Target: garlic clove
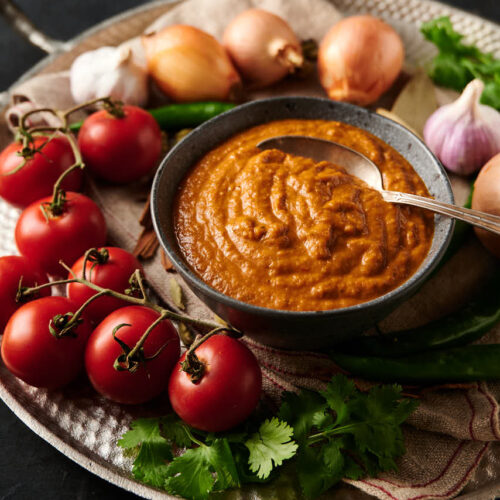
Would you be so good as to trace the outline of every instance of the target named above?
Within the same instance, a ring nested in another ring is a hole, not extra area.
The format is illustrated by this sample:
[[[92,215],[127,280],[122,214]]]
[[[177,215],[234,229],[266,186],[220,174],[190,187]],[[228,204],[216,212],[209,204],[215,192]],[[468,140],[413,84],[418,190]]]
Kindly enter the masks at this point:
[[[460,175],[469,175],[475,172],[500,150],[500,113],[488,106],[482,105],[478,102],[485,86],[481,80],[477,79],[469,83],[461,95],[456,101],[441,107],[431,115],[424,128],[424,139],[427,144],[447,169]]]
[[[121,46],[119,47],[102,47],[96,50],[84,53],[75,59],[70,70],[70,86],[73,97],[78,104],[96,98],[108,96],[128,104],[144,106],[148,99],[148,79],[147,72],[135,63],[131,46]]]

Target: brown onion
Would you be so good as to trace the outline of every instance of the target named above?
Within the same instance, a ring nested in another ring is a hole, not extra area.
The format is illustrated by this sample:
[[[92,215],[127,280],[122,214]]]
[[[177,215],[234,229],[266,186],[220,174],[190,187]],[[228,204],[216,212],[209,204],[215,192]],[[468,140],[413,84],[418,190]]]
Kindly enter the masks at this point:
[[[174,25],[165,28],[156,33],[143,36],[143,40],[149,72],[163,92],[177,101],[226,100],[234,98],[241,86],[240,78],[223,46],[213,37],[207,33],[194,27],[186,25]]]
[[[333,26],[323,39],[321,43],[318,55],[318,69],[321,83],[331,99],[365,105],[373,103],[391,86],[401,70],[404,59],[404,47],[400,37],[393,28],[381,20],[372,16],[366,15],[346,18]]]
[[[492,214],[500,216],[500,154],[498,154],[487,162],[481,170],[474,184],[474,188],[472,200],[472,208]],[[500,257],[500,237],[490,232],[477,228],[473,228],[484,246],[495,256]]]
[[[227,27],[224,33],[223,42],[231,57],[243,77],[256,88],[263,87],[275,83],[303,65],[303,59],[301,45],[299,40],[288,24],[280,17],[265,10],[259,9],[249,9],[238,15]]]

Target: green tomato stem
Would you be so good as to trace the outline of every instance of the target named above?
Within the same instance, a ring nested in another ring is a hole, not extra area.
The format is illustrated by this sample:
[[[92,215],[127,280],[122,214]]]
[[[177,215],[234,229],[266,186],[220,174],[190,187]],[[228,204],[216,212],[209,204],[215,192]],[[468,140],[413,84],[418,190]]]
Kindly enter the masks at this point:
[[[142,298],[135,297],[108,289],[104,288],[76,275],[62,260],[60,263],[68,272],[72,278],[51,282],[35,287],[28,288],[19,291],[19,295],[20,299],[33,294],[44,288],[51,286],[73,283],[80,283],[94,290],[99,293],[119,299],[134,305],[138,305],[147,307],[159,313],[164,319],[168,319],[193,325],[200,328],[209,329],[213,332],[215,330],[220,331],[225,330],[236,335],[241,335],[241,332],[229,326],[221,327],[221,325],[212,321],[197,319],[187,315],[176,313],[148,300],[142,276],[139,270],[135,271],[132,276],[136,279],[142,294]]]

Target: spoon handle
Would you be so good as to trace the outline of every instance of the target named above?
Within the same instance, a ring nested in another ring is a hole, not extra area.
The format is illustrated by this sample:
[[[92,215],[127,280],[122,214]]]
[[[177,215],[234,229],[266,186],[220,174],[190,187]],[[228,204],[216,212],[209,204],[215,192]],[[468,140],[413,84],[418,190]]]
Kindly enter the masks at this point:
[[[496,234],[500,235],[500,216],[492,215],[488,213],[461,207],[420,196],[401,192],[389,191],[380,191],[385,201],[393,203],[397,203],[415,206],[430,210],[434,212],[458,219]]]

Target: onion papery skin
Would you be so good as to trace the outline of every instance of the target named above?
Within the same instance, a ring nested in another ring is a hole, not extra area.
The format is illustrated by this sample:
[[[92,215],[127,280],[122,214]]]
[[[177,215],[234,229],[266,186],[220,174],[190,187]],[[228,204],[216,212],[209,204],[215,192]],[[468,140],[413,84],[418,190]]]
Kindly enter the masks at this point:
[[[242,77],[254,88],[261,88],[275,83],[302,66],[303,58],[300,41],[287,22],[277,15],[262,9],[249,9],[238,15],[227,27],[223,36],[223,43]]]
[[[391,87],[401,70],[404,60],[404,48],[401,38],[393,28],[378,18],[368,15],[349,17],[334,25],[322,40],[318,54],[318,70],[321,83],[331,100],[345,101],[364,106],[373,103],[386,91]]]
[[[489,160],[487,164],[482,168],[474,184],[472,203],[472,209],[483,211],[491,214],[500,216],[500,153]],[[500,237],[488,231],[474,227],[474,230],[483,245],[495,256],[500,258]]]
[[[156,33],[143,36],[142,40],[144,45],[149,72],[161,90],[175,101],[184,102],[211,100],[232,100],[237,96],[241,88],[241,79],[224,48],[214,37],[194,27],[186,25],[176,25],[165,28]]]

